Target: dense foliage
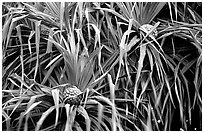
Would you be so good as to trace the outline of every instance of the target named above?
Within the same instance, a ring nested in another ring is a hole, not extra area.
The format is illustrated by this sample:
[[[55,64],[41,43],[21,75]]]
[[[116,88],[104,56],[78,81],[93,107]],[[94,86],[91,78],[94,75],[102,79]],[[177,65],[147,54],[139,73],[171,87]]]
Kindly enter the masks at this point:
[[[137,130],[201,130],[202,117],[202,84],[201,80],[202,58],[202,20],[201,16],[202,4],[197,2],[193,3],[170,3],[138,2],[134,3],[128,2],[78,2],[41,2],[29,3],[17,2],[11,3],[7,2],[2,4],[2,105],[2,124],[3,130],[90,130],[98,131],[109,130],[115,131],[118,130],[122,131]],[[78,100],[76,105],[63,102],[61,98],[64,92],[61,87],[67,85],[73,86],[82,92],[81,99]]]

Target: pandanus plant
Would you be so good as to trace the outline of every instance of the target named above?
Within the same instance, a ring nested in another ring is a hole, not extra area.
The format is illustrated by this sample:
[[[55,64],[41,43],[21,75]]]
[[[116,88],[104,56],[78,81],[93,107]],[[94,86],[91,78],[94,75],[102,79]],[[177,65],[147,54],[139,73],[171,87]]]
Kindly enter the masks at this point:
[[[45,3],[39,10],[38,3],[32,6],[32,3],[18,3],[16,9],[11,8],[5,3],[5,9],[3,31],[6,35],[2,37],[4,45],[3,49],[5,57],[5,66],[3,79],[7,82],[3,84],[3,112],[5,127],[9,130],[95,130],[122,130],[119,120],[117,112],[114,106],[109,99],[103,96],[94,89],[97,84],[102,81],[108,71],[104,75],[96,64],[101,63],[95,59],[99,59],[100,48],[97,47],[91,48],[93,41],[87,41],[84,37],[83,28],[86,28],[84,14],[90,3]],[[97,42],[101,40],[96,32],[96,38],[89,37]],[[13,61],[7,63],[9,57],[12,57]],[[99,31],[95,25],[91,25],[94,29]],[[115,120],[108,119],[111,115]],[[12,40],[17,40],[18,45]],[[14,117],[18,113],[20,117]],[[83,117],[78,120],[79,115]],[[30,121],[38,121],[33,123]],[[45,7],[45,10],[40,10]],[[6,51],[11,47],[11,50]],[[47,119],[49,123],[45,122]]]
[[[51,2],[17,3],[3,3],[2,12],[2,45],[3,67],[2,71],[3,79],[2,89],[3,95],[3,101],[2,105],[3,113],[3,130],[10,130],[120,130],[173,130],[175,125],[177,130],[189,130],[196,125],[198,129],[202,128],[199,124],[193,125],[195,118],[200,118],[194,114],[201,114],[202,107],[201,88],[202,38],[202,20],[196,9],[197,4],[178,3],[120,2],[92,2],[88,3],[64,2]]]

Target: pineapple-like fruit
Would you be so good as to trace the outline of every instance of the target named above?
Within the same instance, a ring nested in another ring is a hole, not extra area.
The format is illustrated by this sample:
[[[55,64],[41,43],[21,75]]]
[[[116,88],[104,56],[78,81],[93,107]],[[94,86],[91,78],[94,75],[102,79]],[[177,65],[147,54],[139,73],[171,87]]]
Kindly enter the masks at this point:
[[[60,85],[56,87],[53,88],[56,88],[60,90],[60,94],[62,98],[63,102],[63,103],[73,105],[79,105],[81,100],[82,100],[83,96],[83,92],[75,86],[68,84],[62,84],[64,85]]]
[[[144,31],[144,29],[147,33],[151,31],[150,30],[155,26],[153,26],[149,24],[145,24],[141,26],[140,29]],[[152,36],[156,37],[158,33],[156,29],[154,29],[150,35],[154,35]]]

